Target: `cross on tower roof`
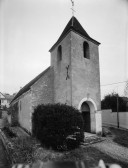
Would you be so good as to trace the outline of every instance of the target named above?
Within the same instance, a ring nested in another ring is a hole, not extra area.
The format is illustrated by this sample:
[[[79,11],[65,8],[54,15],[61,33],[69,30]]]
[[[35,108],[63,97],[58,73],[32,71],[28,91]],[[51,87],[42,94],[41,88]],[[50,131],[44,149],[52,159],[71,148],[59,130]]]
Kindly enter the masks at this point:
[[[75,13],[74,6],[74,2],[75,1],[71,0],[72,6],[71,11],[72,9],[72,16],[74,16],[74,11]]]

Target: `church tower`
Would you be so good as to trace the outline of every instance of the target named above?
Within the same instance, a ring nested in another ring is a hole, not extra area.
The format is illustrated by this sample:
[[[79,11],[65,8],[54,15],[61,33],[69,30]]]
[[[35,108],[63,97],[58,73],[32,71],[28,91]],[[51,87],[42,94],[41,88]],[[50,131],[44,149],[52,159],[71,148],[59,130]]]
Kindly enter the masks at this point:
[[[101,112],[100,87],[100,83],[99,60],[99,56],[98,47],[100,43],[90,37],[87,33],[83,28],[77,19],[73,16],[68,23],[65,28],[61,35],[57,41],[50,50],[51,54],[51,66],[54,72],[54,103],[58,103],[58,102],[76,107],[78,109],[79,109],[83,116],[85,124],[85,128],[84,128],[86,132],[90,132],[101,133],[102,130],[101,125]]]

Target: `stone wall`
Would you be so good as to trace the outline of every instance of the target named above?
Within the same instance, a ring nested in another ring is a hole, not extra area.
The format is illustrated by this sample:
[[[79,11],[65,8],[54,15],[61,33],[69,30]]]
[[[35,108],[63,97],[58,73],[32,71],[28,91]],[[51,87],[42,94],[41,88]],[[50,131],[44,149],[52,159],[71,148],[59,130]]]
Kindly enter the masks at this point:
[[[40,104],[44,104],[53,103],[54,101],[54,93],[53,89],[54,79],[53,69],[51,68],[49,68],[47,72],[33,85],[31,86],[32,98],[31,102],[33,107],[33,108]]]
[[[91,131],[94,132],[100,132],[102,131],[101,120],[101,113],[96,114],[96,112],[100,111],[101,109],[100,88],[100,79],[99,64],[99,60],[98,45],[93,43],[94,42],[89,41],[76,33],[72,31],[70,31],[64,38],[54,49],[51,53],[51,66],[53,67],[54,71],[54,97],[55,103],[59,102],[62,103],[66,104],[71,105],[79,109],[79,105],[81,101],[85,98],[87,100],[90,107],[91,119]],[[90,59],[88,59],[84,58],[83,49],[83,41],[87,41],[89,45],[89,49]],[[60,61],[57,60],[57,56],[58,48],[61,44],[62,50],[62,60]],[[94,103],[90,102],[89,101],[90,98]],[[66,81],[67,74],[69,78],[68,77]],[[94,104],[95,104],[96,108],[94,108]],[[68,70],[67,72],[67,68],[68,66]]]
[[[99,134],[101,134],[102,130],[101,112],[101,108],[100,89],[100,79],[99,64],[99,60],[98,45],[85,38],[84,38],[76,33],[72,32],[71,35],[71,66],[72,68],[71,72],[72,78],[72,105],[77,108],[80,106],[80,101],[85,100],[87,104],[88,104],[90,108],[91,128],[91,132]],[[89,59],[85,58],[84,57],[83,43],[86,41],[89,45]]]
[[[15,102],[16,103],[18,103],[18,110],[17,115],[18,113],[18,119],[20,126],[24,128],[29,132],[31,133],[32,129],[32,114],[34,110],[35,107],[40,104],[44,104],[53,103],[54,101],[53,83],[53,69],[51,68],[49,68],[47,72],[34,84],[31,86],[30,90],[25,93],[18,98]],[[14,103],[13,107],[15,105]]]
[[[86,97],[90,98],[96,103],[97,109],[97,110],[101,110],[100,90],[100,81],[99,64],[99,60],[98,45],[95,44],[88,40],[73,32],[72,31],[71,38],[72,43],[71,50],[71,55],[72,73],[72,104],[77,107],[78,107],[79,103],[82,99]],[[83,42],[86,41],[87,41],[89,45],[89,51],[90,59],[84,58],[83,49]]]
[[[71,31],[56,47],[51,53],[51,66],[53,67],[54,71],[54,97],[55,103],[59,103],[58,102],[66,104],[71,105],[71,72]],[[62,60],[60,61],[57,60],[57,54],[58,48],[61,44],[62,50]],[[67,68],[65,67],[69,67],[68,69],[68,73],[69,77],[66,81],[67,73]]]
[[[100,89],[100,80],[99,63],[99,59],[98,46],[90,41],[87,40],[81,36],[71,31],[66,36],[51,53],[51,65],[54,69],[54,78],[55,76],[54,82],[55,98],[55,102],[60,102],[75,106],[77,109],[79,104],[79,103],[83,98],[88,97],[92,98],[95,102],[98,110],[101,110]],[[86,41],[89,43],[90,59],[88,59],[84,58],[83,53],[83,42]],[[62,59],[58,64],[57,57],[57,50],[59,46],[60,44],[62,47]],[[67,71],[66,67],[69,66],[68,73],[69,77],[66,81]]]
[[[19,113],[18,117],[19,115],[18,119],[19,117],[19,122],[20,126],[21,126],[30,132],[31,132],[31,115],[32,111],[33,111],[31,102],[32,96],[31,91],[29,91],[25,94],[24,95],[21,99],[20,99],[18,103],[19,105],[19,110],[18,115]]]

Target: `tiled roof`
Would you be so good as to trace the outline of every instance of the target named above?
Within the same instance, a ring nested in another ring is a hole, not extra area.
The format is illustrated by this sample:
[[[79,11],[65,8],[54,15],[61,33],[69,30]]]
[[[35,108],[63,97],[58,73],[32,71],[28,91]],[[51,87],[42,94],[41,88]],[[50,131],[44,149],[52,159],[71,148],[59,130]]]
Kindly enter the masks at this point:
[[[98,44],[99,46],[100,43],[90,37],[81,25],[77,19],[73,16],[68,23],[60,36],[56,43],[53,45],[49,51],[51,52],[54,48],[54,46],[55,48],[57,44],[58,46],[58,44],[70,30],[72,30],[76,32],[86,38]]]
[[[39,80],[50,68],[49,66],[48,68],[37,76],[27,84],[17,93],[11,102],[11,103],[24,93],[28,91],[28,89],[29,91],[31,87],[37,80],[38,82],[38,78]]]
[[[5,97],[3,93],[1,91],[0,94],[4,97]]]
[[[14,96],[6,93],[2,93],[0,92],[1,95],[3,95],[3,99],[1,96],[0,99],[3,100],[8,100],[10,102],[14,97]]]
[[[4,95],[6,99],[11,101],[14,97],[13,95],[4,94]]]

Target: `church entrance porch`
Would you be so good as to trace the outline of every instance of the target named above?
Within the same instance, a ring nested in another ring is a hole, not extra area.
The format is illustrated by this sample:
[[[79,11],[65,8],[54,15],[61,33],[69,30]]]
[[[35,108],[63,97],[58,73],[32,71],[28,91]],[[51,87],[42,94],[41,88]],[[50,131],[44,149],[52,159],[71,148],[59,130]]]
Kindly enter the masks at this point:
[[[80,102],[78,106],[78,108],[82,115],[84,120],[84,131],[90,133],[95,133],[101,135],[102,131],[102,118],[101,111],[98,111],[97,108],[96,103],[90,98],[83,98]]]
[[[83,98],[80,102],[78,108],[80,111],[83,117],[84,123],[84,131],[87,132],[91,133],[95,133],[97,132],[96,129],[96,117],[97,107],[94,101],[90,98]]]

